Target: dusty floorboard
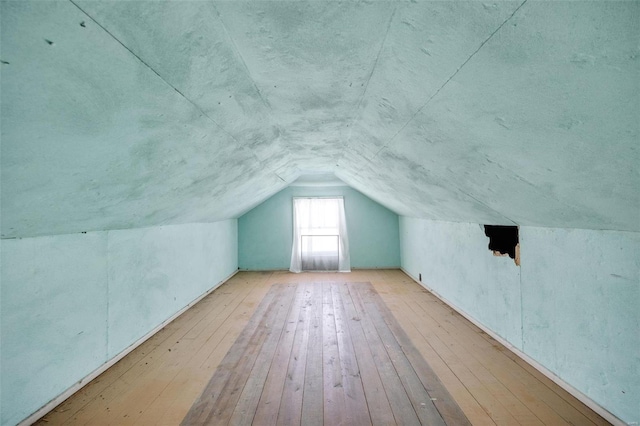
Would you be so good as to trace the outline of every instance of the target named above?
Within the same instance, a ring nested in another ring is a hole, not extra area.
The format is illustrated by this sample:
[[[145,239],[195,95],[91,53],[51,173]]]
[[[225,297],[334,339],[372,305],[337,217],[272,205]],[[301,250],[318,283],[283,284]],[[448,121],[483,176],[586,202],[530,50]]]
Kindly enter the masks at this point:
[[[241,272],[43,418],[38,424],[137,425],[173,425],[195,423],[194,419],[218,419],[208,424],[322,424],[382,424],[435,424],[438,420],[460,425],[466,417],[472,424],[485,425],[603,425],[608,423],[398,270],[376,270],[337,274],[329,273]]]
[[[208,384],[183,421],[182,425],[219,424],[302,424],[314,423],[368,425],[464,425],[470,423],[413,345],[370,283],[303,282],[298,284],[274,284],[256,310],[250,321],[227,353]],[[321,345],[323,357],[310,358],[308,352],[317,350]],[[315,414],[308,409],[307,420],[302,418],[303,406],[315,407]],[[311,323],[313,313],[322,320]],[[309,339],[313,329],[318,329],[313,338]]]

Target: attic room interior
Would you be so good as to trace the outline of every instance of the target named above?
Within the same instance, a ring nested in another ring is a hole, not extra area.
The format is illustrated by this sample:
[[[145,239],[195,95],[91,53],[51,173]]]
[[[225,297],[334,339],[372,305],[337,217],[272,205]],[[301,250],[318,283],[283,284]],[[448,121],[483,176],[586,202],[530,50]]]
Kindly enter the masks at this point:
[[[174,425],[227,424],[638,425],[640,415],[640,1],[218,1],[8,0],[0,2],[1,266],[0,299],[0,424]]]

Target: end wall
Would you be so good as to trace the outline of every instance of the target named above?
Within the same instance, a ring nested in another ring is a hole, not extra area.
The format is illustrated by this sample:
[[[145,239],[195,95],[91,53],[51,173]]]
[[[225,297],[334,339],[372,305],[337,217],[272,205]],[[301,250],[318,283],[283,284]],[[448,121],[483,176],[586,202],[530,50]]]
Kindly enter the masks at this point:
[[[343,196],[344,200],[352,268],[400,268],[400,252],[398,215],[382,206],[355,190],[347,186],[325,187],[295,187],[287,187],[238,219],[239,251],[238,259],[240,270],[264,270],[289,269],[293,234],[293,212],[292,197],[317,196]]]
[[[416,279],[422,274],[422,282],[456,307],[503,338],[567,383],[625,422],[631,423],[640,421],[640,318],[640,234],[627,232],[520,227],[521,267],[517,267],[511,258],[493,256],[487,247],[488,240],[481,225],[443,222],[400,217],[402,268]]]
[[[237,220],[207,224],[195,224],[6,240],[1,241],[1,368],[1,425],[13,425],[23,420],[128,347],[237,270]]]

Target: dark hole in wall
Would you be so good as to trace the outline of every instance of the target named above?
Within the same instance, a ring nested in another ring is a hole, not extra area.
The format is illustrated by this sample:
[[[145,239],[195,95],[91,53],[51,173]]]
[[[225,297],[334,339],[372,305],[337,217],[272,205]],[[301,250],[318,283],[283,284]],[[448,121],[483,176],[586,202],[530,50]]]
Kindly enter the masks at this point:
[[[496,253],[509,255],[512,259],[516,259],[517,247],[519,243],[518,226],[485,225],[485,235],[490,238],[488,248],[496,254]]]

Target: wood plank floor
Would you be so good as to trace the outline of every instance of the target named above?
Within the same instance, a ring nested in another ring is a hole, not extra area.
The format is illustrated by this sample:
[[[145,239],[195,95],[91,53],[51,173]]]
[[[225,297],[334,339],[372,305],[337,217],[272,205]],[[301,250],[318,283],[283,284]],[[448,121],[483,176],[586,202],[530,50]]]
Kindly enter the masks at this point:
[[[324,424],[387,425],[391,424],[414,425],[469,425],[466,417],[413,345],[370,283],[303,282],[298,284],[273,284],[249,322],[224,358],[207,386],[183,421],[183,425],[226,424]],[[309,358],[309,352],[321,351],[322,357]]]
[[[134,425],[223,424],[354,424],[465,424],[466,420],[475,425],[604,425],[608,423],[398,270],[376,270],[337,274],[329,273],[241,272],[43,418],[38,424]]]

